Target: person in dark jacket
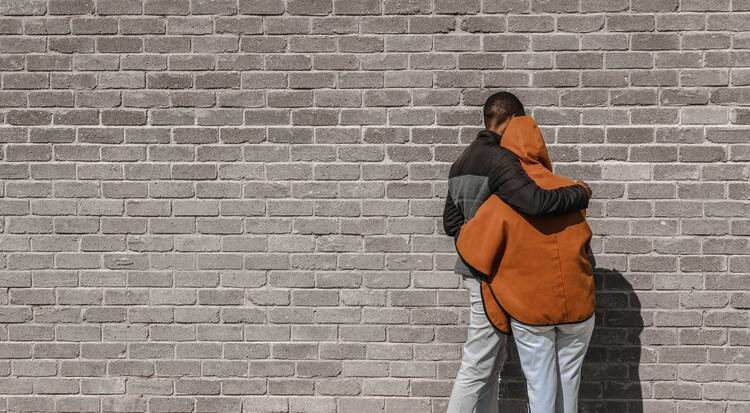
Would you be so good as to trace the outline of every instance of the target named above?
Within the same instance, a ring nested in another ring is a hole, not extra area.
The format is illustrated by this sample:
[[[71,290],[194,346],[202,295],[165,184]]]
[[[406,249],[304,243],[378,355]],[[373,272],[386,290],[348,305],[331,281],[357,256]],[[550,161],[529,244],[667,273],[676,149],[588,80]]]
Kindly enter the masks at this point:
[[[529,215],[559,215],[587,208],[592,191],[585,182],[579,181],[572,185],[550,190],[540,188],[526,173],[514,153],[500,146],[502,134],[513,115],[526,115],[523,106],[516,96],[507,92],[499,92],[489,97],[483,107],[485,126],[452,165],[449,172],[448,189],[443,217],[443,225],[446,235],[456,238],[462,225],[471,218],[482,204],[491,194],[495,194],[517,211]],[[482,300],[480,276],[472,272],[458,257],[453,270],[462,276],[464,286],[469,290],[471,304],[468,334],[463,349],[462,363],[456,378],[446,413],[498,413],[498,375],[506,357],[507,336],[496,330],[486,316]]]

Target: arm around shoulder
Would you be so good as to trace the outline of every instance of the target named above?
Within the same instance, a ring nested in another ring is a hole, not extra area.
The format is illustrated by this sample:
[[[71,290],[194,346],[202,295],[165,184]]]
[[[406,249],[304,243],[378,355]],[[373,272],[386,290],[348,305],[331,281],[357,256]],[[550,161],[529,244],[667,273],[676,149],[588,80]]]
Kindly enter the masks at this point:
[[[579,184],[548,190],[539,187],[527,174],[514,154],[509,151],[503,151],[502,155],[491,172],[489,178],[490,190],[506,202],[521,212],[530,215],[563,214],[569,212],[587,208],[590,195],[583,186]]]

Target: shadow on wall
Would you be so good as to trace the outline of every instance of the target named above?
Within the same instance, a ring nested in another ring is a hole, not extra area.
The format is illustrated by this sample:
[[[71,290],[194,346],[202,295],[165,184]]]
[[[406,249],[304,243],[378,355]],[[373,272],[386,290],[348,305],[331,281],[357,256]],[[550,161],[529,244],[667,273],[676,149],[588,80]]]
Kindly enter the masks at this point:
[[[640,302],[628,280],[619,272],[606,269],[596,268],[595,273],[597,289],[597,303],[596,324],[584,364],[579,395],[579,413],[643,413],[643,398],[639,372],[641,353],[640,335],[644,326],[640,312],[641,308]],[[500,412],[527,413],[526,385],[518,359],[515,344],[509,343],[509,358],[501,375]]]

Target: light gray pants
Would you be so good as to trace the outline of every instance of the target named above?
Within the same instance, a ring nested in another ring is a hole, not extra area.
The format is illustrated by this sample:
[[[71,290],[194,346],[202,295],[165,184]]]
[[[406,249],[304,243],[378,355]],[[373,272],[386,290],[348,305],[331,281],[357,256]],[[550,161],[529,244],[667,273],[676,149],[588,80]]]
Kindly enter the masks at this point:
[[[490,323],[485,313],[481,295],[481,282],[472,276],[463,276],[463,281],[470,294],[471,309],[467,340],[464,345],[462,363],[458,372],[447,409],[447,413],[498,413],[498,386],[499,374],[507,357],[507,336],[497,331]]]
[[[580,323],[545,326],[532,326],[520,323],[512,318],[510,322],[522,369],[526,378],[530,413],[577,413],[581,369],[595,323],[595,317],[593,316],[587,320]]]

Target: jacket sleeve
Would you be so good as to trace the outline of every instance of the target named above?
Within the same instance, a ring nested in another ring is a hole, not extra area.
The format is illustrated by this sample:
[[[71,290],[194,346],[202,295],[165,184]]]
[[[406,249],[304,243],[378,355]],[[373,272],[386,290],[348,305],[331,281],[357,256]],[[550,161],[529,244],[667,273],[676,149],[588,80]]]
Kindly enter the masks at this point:
[[[503,150],[499,158],[490,171],[488,181],[490,191],[521,212],[530,215],[544,215],[549,214],[556,215],[587,208],[589,201],[589,195],[581,185],[573,185],[550,190],[542,189],[526,174],[517,158],[511,151]]]
[[[445,233],[451,237],[455,237],[464,221],[463,213],[462,213],[453,200],[449,190],[446,200],[443,215],[443,225]]]

